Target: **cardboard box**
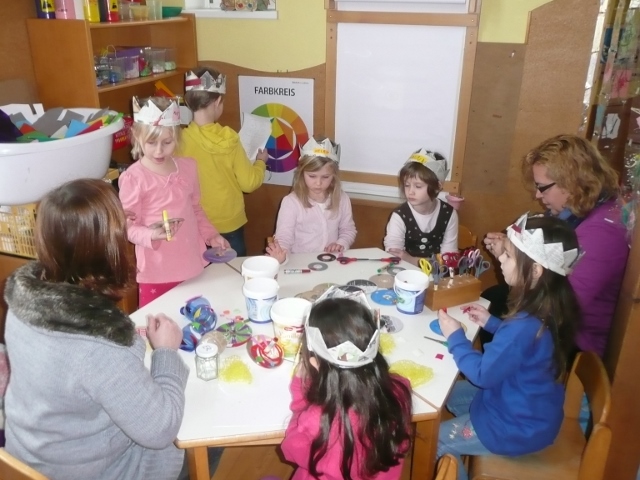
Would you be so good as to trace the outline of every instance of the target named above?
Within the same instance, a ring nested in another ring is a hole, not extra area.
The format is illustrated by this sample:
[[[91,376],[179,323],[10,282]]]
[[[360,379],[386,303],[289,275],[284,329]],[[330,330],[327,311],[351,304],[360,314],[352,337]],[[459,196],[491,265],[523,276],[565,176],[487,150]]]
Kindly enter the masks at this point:
[[[482,282],[473,276],[469,275],[463,275],[442,279],[437,286],[432,283],[428,287],[425,298],[425,304],[429,309],[433,311],[479,300],[482,289]]]

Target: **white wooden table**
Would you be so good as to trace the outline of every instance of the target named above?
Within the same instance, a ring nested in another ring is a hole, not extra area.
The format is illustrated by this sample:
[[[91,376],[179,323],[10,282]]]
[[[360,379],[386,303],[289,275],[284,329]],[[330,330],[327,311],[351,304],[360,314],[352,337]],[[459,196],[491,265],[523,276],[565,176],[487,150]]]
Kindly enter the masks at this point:
[[[210,480],[206,447],[271,444],[279,444],[291,415],[289,385],[292,373],[292,363],[286,361],[275,369],[266,369],[255,364],[250,359],[245,346],[226,349],[221,355],[221,362],[231,356],[239,356],[248,367],[252,375],[252,384],[227,383],[219,379],[207,382],[196,378],[194,352],[179,352],[191,370],[185,391],[186,401],[184,417],[175,445],[187,450],[191,478],[197,480]],[[437,315],[426,308],[419,315],[404,315],[393,306],[383,306],[371,301],[372,306],[379,307],[382,313],[401,319],[405,328],[392,335],[397,347],[385,357],[391,364],[399,360],[409,360],[433,368],[434,378],[426,384],[415,388],[413,402],[413,417],[416,427],[411,478],[423,480],[433,478],[440,413],[451,388],[457,377],[458,370],[446,347],[426,339],[424,335],[445,340],[429,328],[429,324]],[[240,273],[243,258],[238,258],[227,264],[212,264],[198,277],[181,284],[131,315],[131,319],[140,326],[146,325],[145,314],[164,312],[183,326],[188,322],[180,313],[180,309],[190,297],[202,295],[209,300],[218,315],[218,325],[228,322],[238,315],[246,318],[247,312],[242,289],[243,279]],[[351,280],[368,279],[387,264],[375,261],[359,261],[344,265],[332,260],[324,271],[301,274],[284,274],[284,269],[306,268],[309,263],[317,261],[317,254],[295,254],[281,268],[278,276],[279,298],[291,297],[323,283],[345,284]],[[389,254],[377,248],[349,250],[344,256],[363,258],[387,258]],[[461,313],[460,307],[449,308],[447,312],[467,325],[467,338],[474,340],[478,328]],[[254,333],[273,335],[272,324],[251,324]],[[413,265],[403,262],[402,267],[416,269]],[[149,366],[150,353],[148,349],[146,361]],[[482,298],[479,303],[489,305]]]

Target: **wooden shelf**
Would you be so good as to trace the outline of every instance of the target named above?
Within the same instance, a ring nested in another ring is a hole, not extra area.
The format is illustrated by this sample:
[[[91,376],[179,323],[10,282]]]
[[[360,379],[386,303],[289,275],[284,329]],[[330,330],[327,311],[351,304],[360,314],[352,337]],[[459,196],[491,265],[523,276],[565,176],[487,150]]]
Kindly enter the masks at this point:
[[[170,78],[177,76],[183,79],[187,69],[178,69],[162,73],[153,74],[148,76],[125,80],[114,84],[103,85],[98,87],[97,88],[99,94],[115,90],[134,87],[141,84],[154,83],[159,80]]]
[[[39,99],[47,110],[56,107],[73,108],[77,107],[100,108],[109,108],[126,113],[131,113],[131,97],[136,96],[151,96],[155,91],[154,83],[160,79],[177,95],[184,95],[184,72],[197,66],[197,44],[195,26],[195,15],[184,14],[178,17],[159,20],[101,23],[90,23],[84,20],[60,20],[26,19]],[[97,87],[93,58],[109,45],[167,48],[175,49],[177,70]]]
[[[89,29],[100,29],[123,28],[127,28],[133,26],[166,24],[167,23],[184,22],[188,21],[188,18],[183,16],[179,16],[158,20],[134,21],[123,21],[108,23],[89,23]]]

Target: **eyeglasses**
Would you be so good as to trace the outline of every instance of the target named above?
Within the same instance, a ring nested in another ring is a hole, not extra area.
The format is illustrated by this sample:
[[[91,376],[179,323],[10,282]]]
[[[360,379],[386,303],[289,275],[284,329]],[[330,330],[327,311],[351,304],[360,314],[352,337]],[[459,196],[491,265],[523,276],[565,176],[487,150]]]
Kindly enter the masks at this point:
[[[556,182],[553,182],[546,185],[542,185],[534,184],[536,189],[542,194],[548,190],[555,185],[556,185]]]

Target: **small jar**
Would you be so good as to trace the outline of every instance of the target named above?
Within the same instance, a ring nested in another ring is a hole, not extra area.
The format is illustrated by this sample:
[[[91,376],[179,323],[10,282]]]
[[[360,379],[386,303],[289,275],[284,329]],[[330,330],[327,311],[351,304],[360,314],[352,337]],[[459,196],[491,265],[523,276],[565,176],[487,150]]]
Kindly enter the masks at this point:
[[[197,377],[206,381],[218,378],[219,364],[218,346],[212,343],[203,343],[198,345],[195,351],[196,371]]]

